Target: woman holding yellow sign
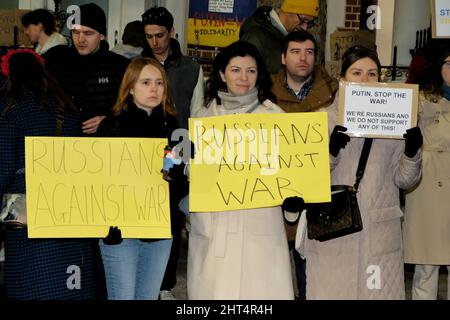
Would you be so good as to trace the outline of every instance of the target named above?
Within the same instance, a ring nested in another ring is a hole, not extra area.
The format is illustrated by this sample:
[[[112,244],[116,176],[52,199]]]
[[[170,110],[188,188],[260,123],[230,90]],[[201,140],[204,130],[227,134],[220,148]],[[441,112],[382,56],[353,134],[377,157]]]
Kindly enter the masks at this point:
[[[154,59],[141,57],[133,60],[129,65],[125,73],[119,92],[118,102],[113,108],[113,115],[102,121],[98,130],[98,136],[110,137],[170,138],[173,131],[178,128],[172,105],[169,103],[168,84],[166,74],[163,67]],[[152,239],[148,240],[132,239],[122,239],[120,229],[111,227],[109,235],[99,243],[104,264],[107,290],[109,300],[157,300],[161,284],[168,261],[172,243],[172,239]],[[170,185],[171,201],[173,189]]]
[[[189,241],[187,280],[189,299],[211,299],[218,300],[293,299],[294,295],[290,264],[289,251],[280,207],[273,207],[222,212],[190,213],[191,229]],[[225,48],[215,59],[211,76],[207,84],[206,99],[207,107],[200,110],[194,117],[206,117],[246,113],[257,114],[283,113],[282,109],[266,99],[271,98],[271,81],[258,50],[250,43],[238,41]]]
[[[302,249],[307,261],[307,299],[405,299],[403,255],[401,225],[400,219],[403,215],[399,205],[399,188],[407,189],[413,186],[419,181],[421,174],[421,153],[422,137],[419,128],[412,128],[405,135],[406,141],[381,139],[373,139],[368,155],[367,162],[357,194],[357,199],[363,227],[361,231],[321,242],[309,239],[305,239]],[[330,150],[331,184],[354,186],[357,169],[366,139],[351,138],[344,133],[347,129],[337,125],[337,103],[340,99],[336,98],[334,104],[328,108],[330,129],[333,128],[330,138]],[[342,79],[352,82],[378,82],[380,78],[381,66],[376,52],[362,47],[351,47],[344,53],[341,74]],[[288,210],[295,212],[295,207]]]

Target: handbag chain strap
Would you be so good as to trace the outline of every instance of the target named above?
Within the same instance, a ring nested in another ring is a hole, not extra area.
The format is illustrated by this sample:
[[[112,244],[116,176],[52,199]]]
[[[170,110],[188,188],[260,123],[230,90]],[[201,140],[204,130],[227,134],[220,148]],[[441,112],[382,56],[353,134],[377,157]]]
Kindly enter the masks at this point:
[[[363,146],[362,151],[359,162],[356,174],[356,181],[354,185],[354,190],[357,191],[361,180],[364,174],[369,155],[373,140],[372,138],[366,138]]]
[[[56,123],[55,132],[55,136],[60,136],[62,135],[62,131],[64,122],[64,115],[60,109],[57,109],[56,114]]]

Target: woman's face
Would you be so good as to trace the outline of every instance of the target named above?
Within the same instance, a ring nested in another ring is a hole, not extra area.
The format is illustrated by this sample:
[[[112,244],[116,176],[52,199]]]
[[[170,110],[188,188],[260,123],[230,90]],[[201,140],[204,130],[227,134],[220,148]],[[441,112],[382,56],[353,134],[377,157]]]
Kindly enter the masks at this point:
[[[150,110],[157,106],[161,104],[164,92],[164,81],[161,73],[158,69],[151,65],[147,65],[142,69],[138,79],[133,87],[130,91],[130,93],[133,97],[135,103],[140,107]]]
[[[226,83],[228,91],[229,92],[236,96],[241,96],[246,94],[256,86],[258,74],[257,64],[255,59],[251,56],[247,56],[243,57],[238,56],[231,59],[228,64],[226,68],[224,73],[220,72],[220,75],[223,81]]]
[[[450,56],[447,56],[444,60],[444,62],[441,69],[441,74],[443,79],[443,83],[447,86],[450,86]]]
[[[347,70],[345,74],[345,80],[352,82],[378,82],[379,76],[378,68],[376,63],[372,59],[365,57],[353,63]]]

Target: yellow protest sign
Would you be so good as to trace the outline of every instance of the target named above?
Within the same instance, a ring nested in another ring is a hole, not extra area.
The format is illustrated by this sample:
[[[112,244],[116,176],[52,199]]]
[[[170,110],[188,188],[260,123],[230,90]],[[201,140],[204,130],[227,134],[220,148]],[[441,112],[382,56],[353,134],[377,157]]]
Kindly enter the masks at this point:
[[[313,113],[267,114],[244,114],[205,118],[189,119],[190,135],[196,149],[195,159],[191,161],[190,176],[190,212],[207,212],[257,208],[280,205],[285,198],[292,196],[303,197],[306,202],[331,202],[330,189],[330,180],[327,113],[315,112]]]
[[[252,15],[257,6],[257,0],[251,0],[242,1],[232,0],[191,0],[189,3],[189,13],[187,23],[187,36],[188,44],[196,46],[219,47],[225,47],[235,41],[239,40],[239,34],[241,26],[246,18]]]
[[[32,238],[70,238],[105,237],[110,226],[120,226],[123,238],[171,238],[168,184],[162,178],[160,171],[162,167],[163,149],[167,143],[166,139],[108,138],[26,137],[26,180],[28,236]]]

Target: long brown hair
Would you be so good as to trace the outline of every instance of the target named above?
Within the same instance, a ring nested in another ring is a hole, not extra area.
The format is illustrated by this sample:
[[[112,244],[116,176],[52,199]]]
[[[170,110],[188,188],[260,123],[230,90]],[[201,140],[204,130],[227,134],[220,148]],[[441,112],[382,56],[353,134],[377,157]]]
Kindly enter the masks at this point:
[[[143,68],[149,65],[154,67],[161,72],[164,85],[164,91],[162,99],[162,106],[164,114],[168,114],[175,115],[175,111],[170,101],[168,83],[166,73],[161,64],[155,59],[144,57],[140,57],[132,60],[127,69],[124,76],[119,90],[118,99],[112,110],[114,115],[119,115],[123,110],[127,110],[130,103],[133,103],[133,97],[130,93],[130,90],[133,89]]]
[[[450,55],[450,48],[446,46],[440,46],[442,47],[437,47],[431,52],[427,58],[427,61],[425,65],[423,77],[419,83],[420,89],[424,94],[427,100],[431,101],[434,99],[439,99],[442,95],[442,87],[444,83],[444,80],[442,76],[442,68],[446,60]]]

